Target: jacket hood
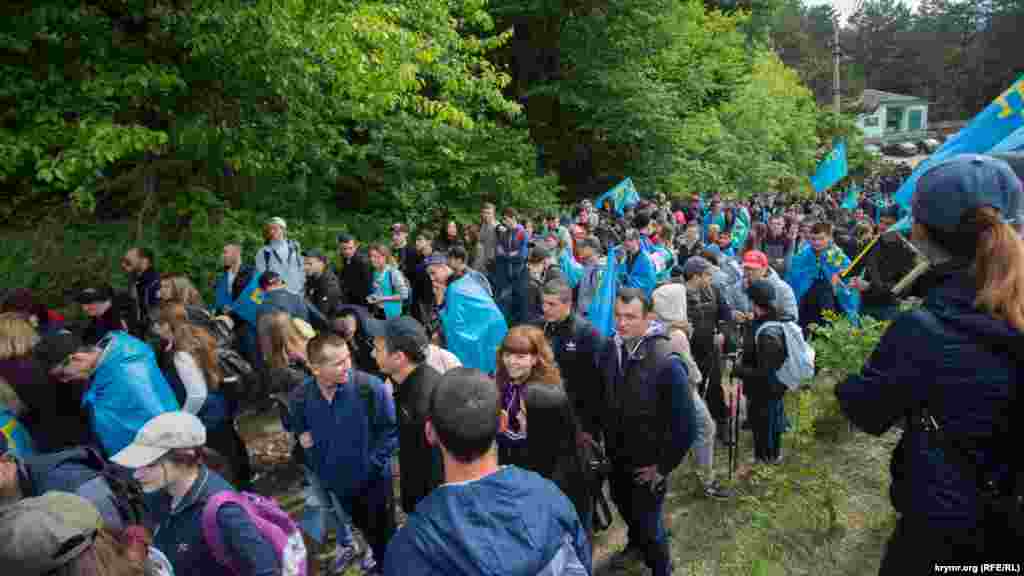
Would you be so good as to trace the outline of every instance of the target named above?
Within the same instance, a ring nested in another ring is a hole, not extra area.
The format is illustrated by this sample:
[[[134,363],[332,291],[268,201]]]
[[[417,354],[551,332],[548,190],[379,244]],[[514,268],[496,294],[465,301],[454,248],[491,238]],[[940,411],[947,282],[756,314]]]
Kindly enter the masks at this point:
[[[653,308],[656,315],[661,321],[669,323],[687,321],[687,291],[685,285],[681,283],[670,283],[656,288],[652,294]]]
[[[571,511],[573,507],[554,485],[534,473],[513,467],[506,467],[489,476],[473,482],[441,486],[419,505],[410,523],[416,523],[415,544],[434,560],[433,567],[440,573],[459,575],[539,574],[559,551],[566,534],[575,535],[577,521]]]
[[[939,267],[925,280],[931,283],[924,302],[925,307],[943,321],[968,334],[979,337],[1013,341],[1020,345],[1024,345],[1024,335],[1012,327],[1007,321],[996,318],[974,307],[974,301],[977,295],[977,290],[974,276],[964,266],[944,265]]]

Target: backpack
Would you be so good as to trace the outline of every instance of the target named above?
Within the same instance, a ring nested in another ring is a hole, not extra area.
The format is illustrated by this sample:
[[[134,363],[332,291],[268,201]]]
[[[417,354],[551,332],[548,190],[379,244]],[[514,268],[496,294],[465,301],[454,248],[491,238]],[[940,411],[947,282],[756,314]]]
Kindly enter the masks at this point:
[[[258,375],[249,362],[237,351],[231,348],[217,347],[216,352],[218,366],[222,373],[222,380],[221,389],[227,397],[238,400],[255,400],[255,398],[247,398],[253,393],[260,383],[257,381]]]
[[[768,321],[758,328],[755,334],[755,345],[758,336],[762,330],[770,326],[777,326],[781,327],[785,336],[785,342],[787,353],[787,357],[783,365],[776,371],[776,375],[780,381],[789,390],[796,390],[803,381],[814,377],[815,363],[815,352],[807,343],[803,336],[802,331],[797,324],[791,321],[784,322]]]
[[[288,514],[282,510],[276,501],[255,494],[225,490],[214,495],[208,499],[204,506],[201,518],[201,526],[203,538],[217,562],[236,576],[242,576],[241,569],[232,563],[228,557],[217,524],[217,513],[224,504],[234,504],[242,508],[264,538],[271,544],[280,562],[283,576],[307,576],[307,553],[302,535],[298,527]]]

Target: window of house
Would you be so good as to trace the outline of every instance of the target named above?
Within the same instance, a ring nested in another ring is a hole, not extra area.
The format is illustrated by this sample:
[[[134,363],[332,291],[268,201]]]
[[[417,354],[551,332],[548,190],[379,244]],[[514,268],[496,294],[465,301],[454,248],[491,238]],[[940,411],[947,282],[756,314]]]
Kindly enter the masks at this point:
[[[874,116],[865,117],[863,123],[865,127],[876,127],[879,125],[879,121],[878,117]]]
[[[904,113],[904,109],[901,107],[888,107],[886,113],[887,118],[886,127],[887,131],[893,131],[897,132],[902,130],[902,122]]]

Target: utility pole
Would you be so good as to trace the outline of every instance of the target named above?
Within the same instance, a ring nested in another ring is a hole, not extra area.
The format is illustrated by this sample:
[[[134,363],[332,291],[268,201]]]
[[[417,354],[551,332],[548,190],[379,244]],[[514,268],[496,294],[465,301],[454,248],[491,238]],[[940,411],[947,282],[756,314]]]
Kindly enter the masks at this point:
[[[840,20],[837,14],[834,24],[833,57],[834,57],[834,85],[833,89],[834,103],[834,112],[836,116],[839,116],[841,109],[840,69],[840,65],[842,53],[840,46]]]

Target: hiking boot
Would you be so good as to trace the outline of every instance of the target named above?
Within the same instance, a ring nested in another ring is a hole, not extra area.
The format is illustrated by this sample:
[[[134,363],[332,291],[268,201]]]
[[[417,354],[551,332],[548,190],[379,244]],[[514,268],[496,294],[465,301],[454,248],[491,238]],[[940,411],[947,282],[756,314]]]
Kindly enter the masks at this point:
[[[704,495],[709,498],[717,500],[729,500],[734,494],[730,489],[723,487],[716,481],[704,486]]]
[[[359,555],[359,549],[353,544],[346,546],[336,545],[336,556],[331,564],[330,569],[330,574],[341,574],[351,566],[355,562]]]
[[[615,571],[621,571],[639,562],[643,563],[643,552],[637,547],[628,546],[614,554],[609,561],[609,567]]]

